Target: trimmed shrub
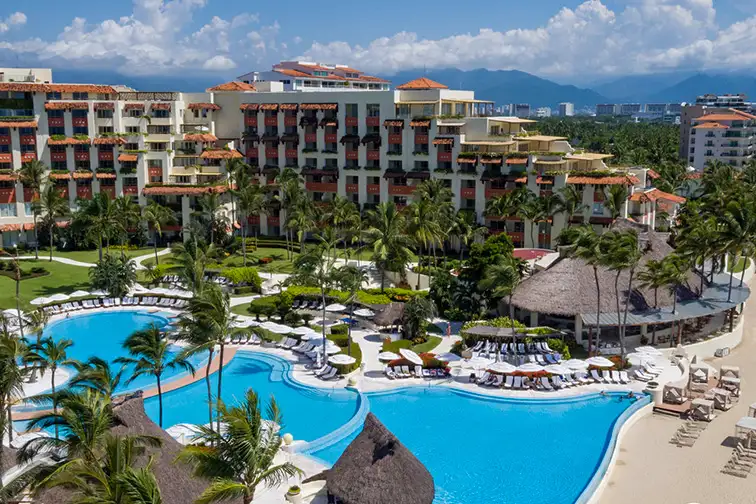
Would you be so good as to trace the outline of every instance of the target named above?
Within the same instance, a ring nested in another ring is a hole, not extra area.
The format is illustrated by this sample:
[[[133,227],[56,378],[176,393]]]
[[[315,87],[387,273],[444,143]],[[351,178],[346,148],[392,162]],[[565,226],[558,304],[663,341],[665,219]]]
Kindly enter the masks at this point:
[[[246,285],[254,287],[258,293],[259,292],[262,284],[262,280],[259,275],[256,268],[252,267],[239,267],[235,268],[225,268],[221,270],[221,276],[225,277],[234,284],[239,285]]]
[[[569,346],[567,342],[560,339],[547,339],[546,341],[549,348],[561,354],[562,354],[562,359],[565,360],[571,359],[571,354]]]
[[[347,346],[348,342],[348,336],[345,332],[345,334],[332,334],[328,336],[328,339],[332,341],[337,345],[342,348]]]
[[[348,334],[348,328],[347,324],[340,324],[332,326],[331,327],[331,334],[334,335],[344,335]]]

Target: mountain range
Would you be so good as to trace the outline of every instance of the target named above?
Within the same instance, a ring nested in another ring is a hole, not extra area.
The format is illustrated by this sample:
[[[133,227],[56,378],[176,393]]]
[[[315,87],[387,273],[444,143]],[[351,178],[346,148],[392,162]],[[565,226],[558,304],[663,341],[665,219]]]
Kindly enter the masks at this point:
[[[517,70],[493,70],[479,69],[467,71],[451,69],[409,70],[382,76],[397,85],[422,76],[444,84],[453,89],[473,90],[477,99],[492,100],[498,105],[513,103],[528,103],[533,108],[542,106],[557,107],[560,102],[573,102],[576,108],[592,108],[599,103],[666,103],[692,101],[699,95],[707,93],[743,93],[756,99],[756,78],[746,74],[730,73],[674,72],[627,76],[601,81],[597,79],[594,83],[584,87],[556,82]],[[53,77],[56,82],[80,82],[110,84],[121,84],[145,91],[169,90],[188,92],[200,92],[216,84],[233,79],[233,75],[224,75],[208,73],[173,76],[153,76],[123,75],[114,71],[54,69]]]

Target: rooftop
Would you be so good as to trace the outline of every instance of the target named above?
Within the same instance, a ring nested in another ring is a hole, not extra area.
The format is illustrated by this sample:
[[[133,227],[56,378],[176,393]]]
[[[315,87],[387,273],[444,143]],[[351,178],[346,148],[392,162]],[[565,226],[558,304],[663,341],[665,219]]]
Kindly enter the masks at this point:
[[[419,90],[442,89],[448,89],[448,86],[439,83],[425,77],[419,78],[400,85],[395,88],[398,90]]]

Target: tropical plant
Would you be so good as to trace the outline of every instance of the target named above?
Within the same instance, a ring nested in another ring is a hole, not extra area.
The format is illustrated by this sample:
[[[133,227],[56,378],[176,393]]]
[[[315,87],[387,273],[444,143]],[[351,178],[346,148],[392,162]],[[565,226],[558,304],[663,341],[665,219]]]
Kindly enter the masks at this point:
[[[159,410],[159,425],[162,429],[163,421],[162,378],[165,371],[180,368],[194,374],[195,370],[191,363],[181,354],[172,355],[169,349],[169,344],[161,330],[156,324],[152,324],[146,329],[134,332],[124,341],[123,346],[129,353],[131,357],[122,357],[115,360],[116,363],[134,366],[131,376],[125,384],[129,384],[141,376],[150,375],[155,378],[157,387]]]
[[[679,255],[674,254],[666,257],[662,260],[664,269],[666,276],[666,285],[673,300],[672,314],[677,314],[677,293],[679,288],[684,284],[687,279],[688,267],[687,261]],[[677,343],[681,344],[681,328],[682,321],[678,321],[678,334]]]
[[[535,197],[532,193],[528,193],[529,197],[521,204],[517,210],[517,215],[523,219],[529,222],[530,230],[531,246],[537,248],[538,246],[538,242],[536,238],[536,232],[539,222],[546,218],[544,206],[540,203],[539,198]]]
[[[201,292],[206,284],[204,280],[206,267],[213,260],[216,250],[213,244],[207,244],[197,238],[196,234],[192,234],[190,238],[187,242],[174,245],[172,249],[174,260],[176,273],[180,276],[183,282],[195,295]]]
[[[35,203],[38,213],[42,214],[44,221],[47,226],[49,234],[50,248],[49,262],[53,260],[54,232],[56,225],[56,219],[64,217],[68,215],[70,211],[68,199],[61,194],[57,187],[53,184],[48,184],[41,193],[39,201]]]
[[[460,261],[463,257],[464,249],[468,247],[477,240],[484,238],[488,231],[487,227],[478,224],[475,212],[460,209],[456,214],[450,225],[447,235],[456,238],[459,246],[459,255]]]
[[[86,361],[72,363],[78,372],[69,382],[69,388],[77,390],[88,389],[99,393],[110,399],[116,394],[122,380],[124,370],[122,367],[115,372],[108,362],[101,358],[93,356]]]
[[[243,403],[230,408],[221,402],[219,416],[226,428],[224,433],[201,426],[196,427],[198,433],[195,444],[185,447],[178,457],[179,461],[187,463],[193,467],[194,475],[212,481],[209,486],[197,500],[195,504],[206,504],[234,499],[249,504],[253,502],[257,488],[263,484],[269,487],[278,487],[289,478],[303,475],[302,471],[290,462],[275,464],[274,460],[282,443],[278,433],[283,424],[282,416],[274,399],[270,400],[264,420],[257,394],[249,388]]]
[[[348,293],[348,295],[345,301],[349,307],[349,318],[353,319],[353,311],[354,305],[357,300],[358,293],[368,281],[368,277],[366,271],[355,266],[345,265],[338,269],[335,274],[337,283],[340,289]],[[348,338],[347,345],[347,354],[351,356],[351,342],[352,344],[351,334],[352,324],[347,324],[347,334]]]
[[[337,231],[341,238],[344,248],[344,258],[347,258],[349,238],[355,236],[352,234],[355,230],[359,230],[361,226],[361,221],[360,214],[355,203],[345,197],[337,195],[330,203],[324,219]]]
[[[579,189],[577,185],[573,184],[569,184],[559,190],[558,195],[560,199],[560,211],[565,215],[566,227],[571,227],[572,222],[572,218],[575,214],[583,212],[587,206],[583,202],[583,191]]]
[[[174,224],[176,221],[174,212],[169,208],[161,205],[155,201],[152,201],[142,209],[142,216],[148,227],[153,230],[153,241],[156,265],[159,264],[158,247],[158,237],[162,237],[162,231],[164,226]]]
[[[121,258],[125,258],[125,246],[128,240],[128,231],[136,228],[139,224],[141,220],[141,208],[136,200],[130,196],[123,195],[116,198],[113,203],[116,211],[119,222],[119,232],[116,236],[120,237],[121,243]]]
[[[407,332],[408,339],[413,340],[424,335],[425,330],[427,326],[428,320],[436,315],[436,309],[431,299],[419,296],[414,296],[405,304],[403,318],[403,323],[404,327]]]
[[[80,200],[80,216],[86,228],[86,233],[87,237],[98,245],[99,259],[101,262],[103,258],[103,237],[105,240],[106,247],[109,252],[110,238],[118,235],[125,230],[122,225],[116,206],[105,192],[100,192],[93,196],[92,200]]]
[[[504,297],[508,297],[509,312],[509,318],[512,322],[512,326],[513,342],[516,343],[514,308],[512,297],[522,278],[522,268],[518,260],[511,256],[503,256],[502,254],[497,262],[488,266],[485,271],[485,276],[479,281],[479,289],[485,291],[491,291],[491,294],[494,299],[500,299]]]
[[[48,168],[43,162],[35,159],[24,163],[19,171],[19,179],[26,188],[31,189],[32,195],[32,210],[34,227],[35,249],[35,259],[39,260],[39,250],[37,226],[37,219],[39,211],[39,206],[35,204],[39,197],[44,179]]]
[[[610,245],[607,259],[609,268],[615,272],[615,278],[614,285],[618,322],[620,350],[620,356],[623,361],[626,352],[625,343],[626,324],[632,292],[635,271],[642,256],[642,252],[639,247],[638,236],[634,229],[620,232],[609,232],[603,235]],[[628,285],[624,301],[624,310],[620,310],[619,276],[625,271],[629,271]]]
[[[637,278],[641,287],[654,290],[654,303],[653,308],[658,310],[658,290],[666,285],[667,281],[667,275],[663,261],[650,259],[646,263],[643,269],[638,272]],[[656,338],[656,324],[652,324],[652,344],[655,344]]]
[[[122,258],[106,254],[103,258],[96,263],[94,267],[90,268],[89,275],[91,284],[94,289],[100,289],[106,291],[111,297],[121,297],[125,295],[136,281],[136,264],[133,260],[126,258]]]
[[[251,216],[265,215],[268,213],[269,203],[266,189],[262,186],[253,184],[248,185],[237,190],[237,206],[241,221],[242,249],[243,265],[246,266],[247,260],[246,240],[249,224],[247,219]],[[257,238],[257,227],[255,227],[255,241]]]
[[[438,243],[440,243],[442,238],[442,231],[436,218],[436,209],[430,200],[420,200],[409,205],[405,211],[406,225],[406,232],[412,239],[417,247],[419,257],[423,251],[428,251]],[[420,277],[418,274],[418,281],[416,289],[419,290],[420,286]]]
[[[211,244],[216,244],[216,235],[225,233],[229,226],[229,221],[227,217],[221,213],[222,205],[219,193],[209,193],[203,195],[197,201],[199,209],[193,212],[194,219],[199,224],[198,228],[207,231],[205,235]]]
[[[405,232],[406,222],[404,217],[397,209],[393,202],[382,202],[373,210],[369,210],[366,214],[365,222],[367,227],[364,234],[367,245],[372,250],[371,259],[381,272],[381,291],[385,290],[385,274],[387,270],[392,270],[402,272],[411,255],[410,245],[411,241]]]
[[[616,184],[608,186],[608,188],[604,189],[604,205],[610,212],[612,223],[618,219],[624,213],[629,195],[628,189],[623,185]]]
[[[45,310],[39,309],[31,312],[27,313],[28,321],[27,325],[28,333],[34,334],[36,337],[35,345],[39,346],[45,327],[49,321],[50,316]],[[30,381],[35,383],[36,379],[36,366],[32,366]]]
[[[27,362],[37,365],[42,373],[49,371],[51,376],[51,397],[53,409],[53,413],[57,415],[58,397],[56,390],[56,379],[55,375],[59,367],[74,365],[74,360],[68,358],[67,351],[70,347],[74,345],[73,341],[68,339],[63,339],[56,341],[51,338],[46,338],[39,343],[31,345],[29,352],[26,357]],[[57,423],[54,430],[56,439],[59,434]]]
[[[0,333],[0,419],[0,426],[4,427],[0,431],[0,435],[5,436],[6,432],[9,440],[13,440],[12,405],[25,395],[23,385],[27,378],[30,371],[27,367],[18,365],[19,362],[25,360],[27,351],[24,341],[4,329]],[[2,460],[2,452],[4,443],[0,443],[0,460]]]

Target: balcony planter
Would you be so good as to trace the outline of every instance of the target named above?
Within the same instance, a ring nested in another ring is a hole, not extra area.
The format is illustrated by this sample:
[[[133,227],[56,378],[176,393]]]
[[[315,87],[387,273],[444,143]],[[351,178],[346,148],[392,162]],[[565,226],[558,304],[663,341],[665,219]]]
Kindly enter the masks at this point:
[[[299,486],[291,486],[288,490],[285,496],[286,501],[295,504],[300,504],[302,501],[301,490]]]

